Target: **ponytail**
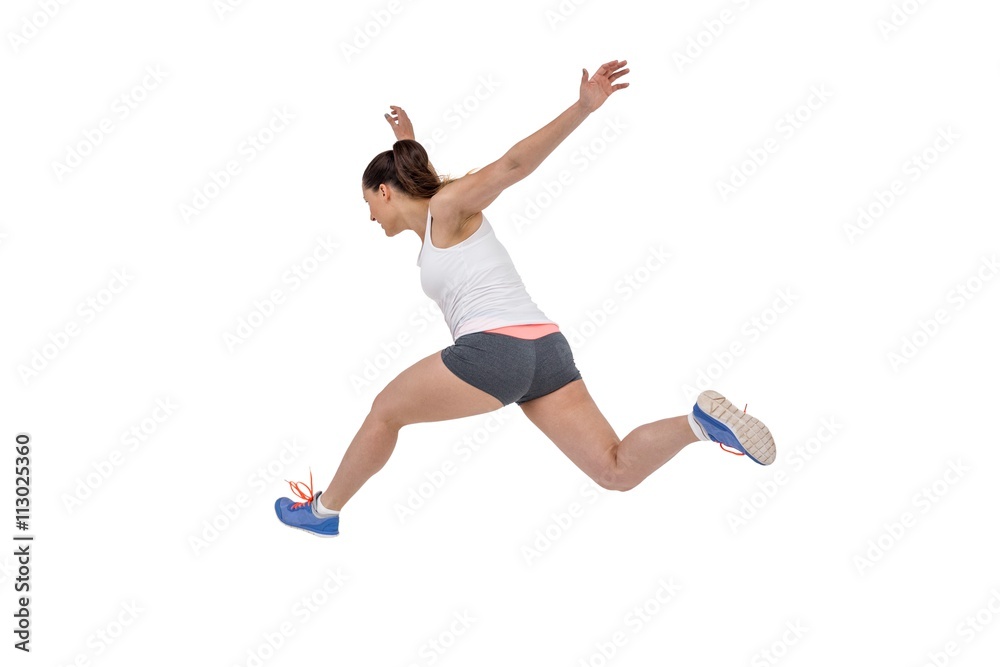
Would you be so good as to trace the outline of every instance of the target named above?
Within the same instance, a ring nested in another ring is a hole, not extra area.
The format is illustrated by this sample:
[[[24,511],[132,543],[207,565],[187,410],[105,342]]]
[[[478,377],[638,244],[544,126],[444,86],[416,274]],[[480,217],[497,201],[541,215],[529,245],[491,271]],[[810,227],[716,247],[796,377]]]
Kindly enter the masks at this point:
[[[370,162],[363,175],[363,187],[367,190],[374,190],[384,183],[388,184],[411,197],[425,199],[430,198],[453,179],[439,177],[430,163],[428,155],[420,143],[414,140],[404,139],[394,143],[392,150],[380,153]]]

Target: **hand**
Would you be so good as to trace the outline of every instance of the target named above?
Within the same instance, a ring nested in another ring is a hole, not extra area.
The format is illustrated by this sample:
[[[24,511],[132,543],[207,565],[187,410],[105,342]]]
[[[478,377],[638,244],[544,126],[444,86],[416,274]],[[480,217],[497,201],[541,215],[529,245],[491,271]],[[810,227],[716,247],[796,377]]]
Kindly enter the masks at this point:
[[[615,60],[602,65],[588,81],[588,71],[584,67],[580,90],[580,102],[584,109],[591,112],[599,108],[610,95],[615,91],[628,87],[630,83],[611,84],[630,70],[622,69],[628,62]]]
[[[412,125],[405,111],[401,107],[389,105],[392,113],[386,113],[385,117],[391,126],[397,140],[402,140],[407,139],[414,140],[415,138]]]

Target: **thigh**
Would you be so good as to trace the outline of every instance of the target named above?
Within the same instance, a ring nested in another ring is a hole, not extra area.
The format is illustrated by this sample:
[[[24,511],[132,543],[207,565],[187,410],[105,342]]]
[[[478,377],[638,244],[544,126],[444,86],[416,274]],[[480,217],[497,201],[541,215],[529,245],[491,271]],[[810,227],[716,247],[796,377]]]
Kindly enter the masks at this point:
[[[575,464],[586,474],[600,484],[612,484],[614,479],[617,446],[621,441],[590,395],[582,378],[567,384],[555,391],[520,405],[525,415]]]
[[[459,378],[445,366],[438,351],[417,362],[402,372],[384,388],[374,400],[372,411],[391,423],[401,426],[408,424],[455,419],[489,412],[502,407],[501,401]]]

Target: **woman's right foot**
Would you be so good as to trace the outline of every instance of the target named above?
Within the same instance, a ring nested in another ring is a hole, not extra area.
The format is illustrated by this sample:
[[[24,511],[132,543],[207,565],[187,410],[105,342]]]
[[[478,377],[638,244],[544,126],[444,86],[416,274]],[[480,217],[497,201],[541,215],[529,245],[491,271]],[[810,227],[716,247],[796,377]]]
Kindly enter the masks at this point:
[[[701,393],[698,397],[692,415],[709,439],[747,456],[758,464],[767,465],[772,464],[776,457],[776,447],[769,429],[759,420],[740,410],[721,394],[711,389]]]

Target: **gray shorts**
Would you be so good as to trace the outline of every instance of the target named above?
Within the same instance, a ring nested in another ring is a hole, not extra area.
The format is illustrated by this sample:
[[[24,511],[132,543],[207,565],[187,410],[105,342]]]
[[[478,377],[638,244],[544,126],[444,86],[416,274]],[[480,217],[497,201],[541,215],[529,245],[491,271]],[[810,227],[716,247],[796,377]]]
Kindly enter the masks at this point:
[[[570,345],[562,332],[557,331],[534,340],[522,339],[503,334],[488,332],[477,332],[460,336],[453,345],[442,350],[441,357],[444,365],[462,380],[494,396],[505,405],[515,402],[520,404],[548,394],[582,377],[575,365]]]

